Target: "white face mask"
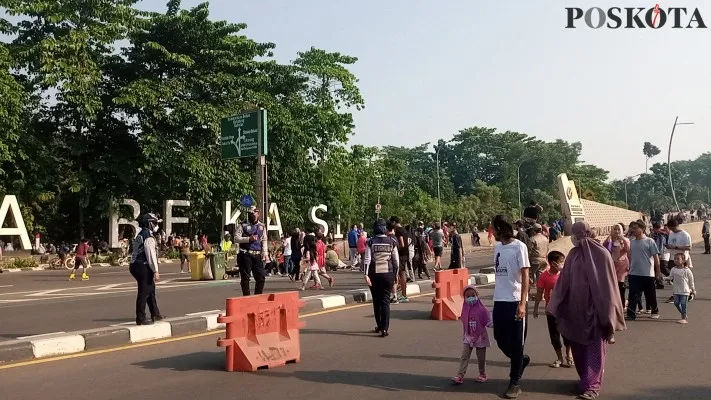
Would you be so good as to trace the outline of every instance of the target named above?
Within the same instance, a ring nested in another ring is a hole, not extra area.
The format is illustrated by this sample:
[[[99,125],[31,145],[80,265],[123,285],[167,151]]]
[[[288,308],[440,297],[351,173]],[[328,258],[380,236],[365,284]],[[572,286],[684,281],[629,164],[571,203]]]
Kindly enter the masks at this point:
[[[159,231],[159,226],[157,225],[155,225],[152,230],[155,234],[156,233]]]

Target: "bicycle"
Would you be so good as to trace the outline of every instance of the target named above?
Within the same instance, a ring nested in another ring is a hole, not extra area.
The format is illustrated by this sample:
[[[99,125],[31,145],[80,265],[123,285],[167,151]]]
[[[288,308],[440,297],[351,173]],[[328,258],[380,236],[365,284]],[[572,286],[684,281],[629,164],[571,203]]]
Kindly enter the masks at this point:
[[[66,258],[64,265],[66,269],[70,270],[74,269],[74,268],[76,264],[76,255],[70,255],[70,256]],[[84,268],[88,269],[89,268],[91,267],[91,263],[89,257],[85,257],[86,264]]]

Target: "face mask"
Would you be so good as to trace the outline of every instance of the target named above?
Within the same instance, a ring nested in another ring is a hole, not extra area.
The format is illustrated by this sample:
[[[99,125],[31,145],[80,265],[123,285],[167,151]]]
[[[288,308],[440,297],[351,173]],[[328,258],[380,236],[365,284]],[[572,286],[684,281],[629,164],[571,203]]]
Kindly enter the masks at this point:
[[[470,305],[474,305],[477,301],[479,299],[475,296],[471,296],[466,298],[466,302]]]
[[[159,226],[157,225],[152,228],[152,229],[154,233],[157,233],[159,230]]]

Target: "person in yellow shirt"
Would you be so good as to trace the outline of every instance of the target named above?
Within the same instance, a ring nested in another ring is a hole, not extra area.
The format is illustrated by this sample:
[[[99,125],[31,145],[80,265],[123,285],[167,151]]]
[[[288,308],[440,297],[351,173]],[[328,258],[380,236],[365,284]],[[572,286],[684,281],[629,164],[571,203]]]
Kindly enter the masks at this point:
[[[221,250],[222,252],[227,253],[231,250],[233,243],[231,240],[231,235],[227,232],[226,231],[223,239],[220,244]]]

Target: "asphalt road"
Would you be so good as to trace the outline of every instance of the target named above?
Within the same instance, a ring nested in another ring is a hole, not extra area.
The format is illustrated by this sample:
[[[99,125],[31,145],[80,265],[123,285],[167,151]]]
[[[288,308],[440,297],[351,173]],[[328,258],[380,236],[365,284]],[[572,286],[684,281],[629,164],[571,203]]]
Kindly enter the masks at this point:
[[[68,281],[68,271],[47,271],[4,273],[0,275],[0,341],[19,337],[58,332],[67,332],[102,327],[135,321],[135,282],[126,268],[90,268],[90,281]],[[159,306],[162,314],[173,317],[198,312],[224,309],[225,298],[242,295],[237,280],[195,282],[190,280],[189,274],[179,275],[179,263],[161,265],[161,281],[157,290]],[[336,285],[323,291],[308,290],[301,293],[302,297],[315,295],[334,294],[365,287],[362,276],[358,272],[340,271],[333,273]],[[284,277],[267,277],[266,292],[277,292],[293,290],[299,285]],[[477,252],[466,256],[467,265],[473,269],[491,265],[491,252]],[[446,266],[449,261],[447,256],[442,259]]]
[[[289,398],[314,400],[349,399],[390,400],[428,400],[442,396],[451,399],[498,399],[507,385],[508,363],[496,346],[489,349],[487,370],[490,380],[483,384],[473,383],[477,362],[472,362],[468,379],[463,386],[453,387],[447,382],[456,372],[461,344],[461,323],[432,321],[428,319],[431,304],[429,296],[421,296],[410,303],[394,306],[389,338],[384,339],[365,333],[373,325],[371,307],[366,305],[303,318],[307,325],[302,331],[302,362],[281,368],[250,373],[224,373],[224,352],[215,346],[219,334],[209,334],[181,340],[59,360],[0,368],[0,400],[50,398],[54,400],[134,399],[170,400],[187,398],[260,400]],[[678,317],[672,304],[662,304],[661,320],[642,318],[630,323],[627,331],[618,334],[617,343],[609,347],[602,399],[688,400],[709,398],[711,371],[705,368],[707,333],[711,328],[711,306],[705,290],[711,283],[711,256],[695,255],[695,269],[699,298],[690,304],[689,324],[684,326],[674,323]],[[532,362],[522,381],[523,399],[557,400],[576,396],[577,376],[573,369],[552,369],[547,366],[555,357],[549,342],[545,319],[531,319],[527,346]],[[482,296],[490,307],[491,288],[482,290]],[[670,290],[666,290],[658,295],[662,300]]]

